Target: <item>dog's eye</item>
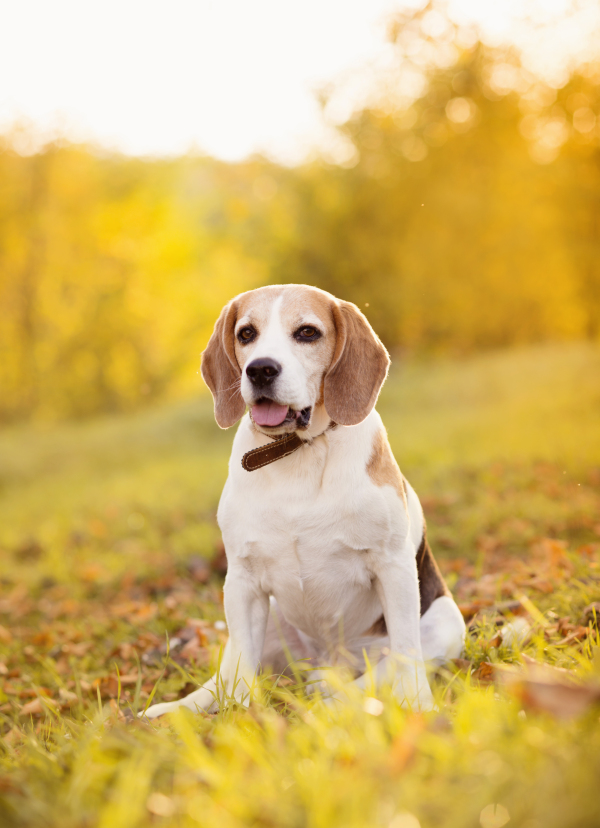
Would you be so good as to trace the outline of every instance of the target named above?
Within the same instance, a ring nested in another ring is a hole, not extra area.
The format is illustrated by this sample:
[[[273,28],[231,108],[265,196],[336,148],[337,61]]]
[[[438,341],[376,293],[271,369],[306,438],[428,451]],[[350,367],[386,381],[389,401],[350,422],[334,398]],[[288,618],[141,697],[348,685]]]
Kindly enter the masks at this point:
[[[312,326],[304,326],[295,331],[294,337],[299,341],[313,341],[319,338],[321,334],[319,330]]]
[[[243,344],[251,342],[256,336],[256,332],[254,328],[250,326],[248,326],[239,330],[237,336],[239,341]]]

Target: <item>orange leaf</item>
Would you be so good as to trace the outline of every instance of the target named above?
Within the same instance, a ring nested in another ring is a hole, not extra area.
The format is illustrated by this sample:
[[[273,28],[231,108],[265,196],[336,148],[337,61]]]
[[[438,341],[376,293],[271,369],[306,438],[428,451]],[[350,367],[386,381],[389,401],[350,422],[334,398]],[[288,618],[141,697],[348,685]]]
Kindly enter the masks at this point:
[[[498,669],[496,675],[511,695],[515,696],[525,708],[533,711],[549,713],[559,719],[568,719],[580,715],[588,710],[592,704],[600,702],[600,685],[596,682],[577,684],[566,670],[559,670],[546,665],[528,663],[526,669],[521,671],[505,666]]]
[[[495,665],[491,663],[487,662],[482,662],[477,669],[473,674],[473,677],[482,683],[489,683],[493,681],[495,673]]]
[[[47,712],[47,708],[43,705],[48,705],[54,707],[58,705],[53,699],[45,698],[42,704],[41,698],[37,698],[22,706],[19,713],[20,716],[36,715],[40,715],[45,712]]]

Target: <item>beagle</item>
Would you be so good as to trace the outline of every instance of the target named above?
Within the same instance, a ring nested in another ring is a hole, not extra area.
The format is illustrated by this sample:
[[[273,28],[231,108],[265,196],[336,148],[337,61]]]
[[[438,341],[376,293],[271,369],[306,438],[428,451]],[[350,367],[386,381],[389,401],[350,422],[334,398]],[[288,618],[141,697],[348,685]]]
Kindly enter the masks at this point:
[[[359,688],[388,682],[402,704],[429,710],[434,704],[424,662],[441,662],[461,655],[466,626],[429,549],[420,501],[396,465],[381,418],[374,407],[389,366],[389,355],[360,309],[317,288],[302,285],[268,286],[240,294],[223,308],[202,359],[202,375],[213,396],[216,422],[223,429],[240,422],[217,515],[229,561],[223,596],[229,635],[217,676],[181,700],[153,705],[144,713],[149,719],[183,706],[193,710],[213,710],[224,693],[247,704],[260,665],[282,673],[292,660],[311,668],[310,685],[321,690],[326,684],[318,667],[344,663]]]

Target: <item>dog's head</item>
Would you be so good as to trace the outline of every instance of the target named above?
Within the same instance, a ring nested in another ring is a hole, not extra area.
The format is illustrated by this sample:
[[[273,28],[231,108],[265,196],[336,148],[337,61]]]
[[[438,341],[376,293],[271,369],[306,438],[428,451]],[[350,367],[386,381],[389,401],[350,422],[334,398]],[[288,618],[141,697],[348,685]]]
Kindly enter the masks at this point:
[[[329,418],[342,425],[355,425],[365,419],[374,406],[389,366],[388,354],[367,320],[355,305],[340,300],[317,288],[300,285],[262,287],[237,296],[222,309],[202,359],[202,375],[214,398],[216,421],[221,428],[228,428],[241,419],[248,405],[253,420],[259,431],[272,435],[308,428],[318,409],[323,406]]]

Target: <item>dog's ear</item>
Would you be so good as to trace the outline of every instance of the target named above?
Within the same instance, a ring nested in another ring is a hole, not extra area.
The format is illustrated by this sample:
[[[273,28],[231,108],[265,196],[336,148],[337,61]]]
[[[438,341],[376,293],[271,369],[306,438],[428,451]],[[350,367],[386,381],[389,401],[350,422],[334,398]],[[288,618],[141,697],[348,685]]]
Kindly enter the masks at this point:
[[[336,345],[331,364],[324,378],[324,404],[327,412],[333,421],[341,425],[355,425],[363,421],[373,409],[388,370],[390,360],[387,351],[360,310],[352,303],[342,301],[332,305],[333,318],[336,330]]]
[[[240,391],[241,379],[241,370],[236,357],[234,345],[234,332],[237,315],[237,301],[232,299],[223,309],[215,325],[214,331],[202,356],[201,367],[202,376],[213,396],[215,418],[218,425],[225,430],[241,419],[245,411],[245,404]]]

